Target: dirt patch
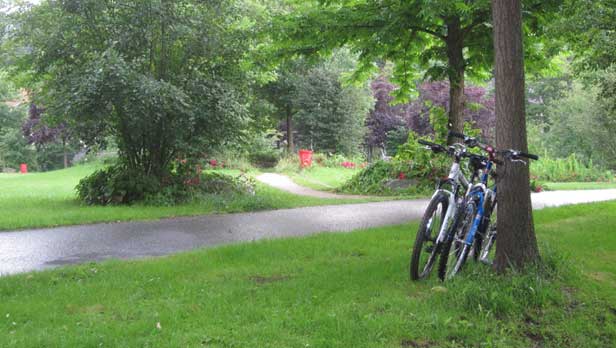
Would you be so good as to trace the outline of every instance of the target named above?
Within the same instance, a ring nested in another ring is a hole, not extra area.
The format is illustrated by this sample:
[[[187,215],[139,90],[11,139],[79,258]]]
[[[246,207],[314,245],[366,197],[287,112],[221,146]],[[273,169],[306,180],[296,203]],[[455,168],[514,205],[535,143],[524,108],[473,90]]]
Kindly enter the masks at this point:
[[[276,282],[286,281],[286,280],[290,279],[290,276],[282,275],[273,275],[269,276],[253,276],[249,277],[250,280],[258,284],[266,284]]]
[[[401,347],[423,348],[430,348],[434,346],[434,343],[430,341],[424,340],[419,340],[403,339],[400,344]]]
[[[530,331],[525,331],[525,336],[531,340],[533,348],[538,347],[536,348],[543,347],[544,345],[544,336],[539,333],[534,332]]]

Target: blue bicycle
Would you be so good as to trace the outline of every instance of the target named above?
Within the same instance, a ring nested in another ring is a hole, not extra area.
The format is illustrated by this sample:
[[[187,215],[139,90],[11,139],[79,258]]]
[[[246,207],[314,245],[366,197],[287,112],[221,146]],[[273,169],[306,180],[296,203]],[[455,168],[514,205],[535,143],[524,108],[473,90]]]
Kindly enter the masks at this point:
[[[453,136],[463,139],[468,148],[477,147],[485,152],[488,156],[475,155],[470,158],[471,165],[480,171],[481,180],[477,183],[472,185],[464,199],[460,213],[442,249],[438,270],[439,277],[443,280],[452,278],[460,271],[471,253],[475,259],[487,264],[491,264],[490,252],[496,240],[496,223],[492,220],[492,216],[496,217],[497,203],[496,195],[497,189],[495,184],[490,187],[488,181],[490,176],[495,177],[494,164],[500,164],[504,162],[495,158],[498,154],[505,160],[527,164],[522,158],[538,160],[538,156],[515,150],[507,150],[497,151],[491,146],[481,143],[475,138],[469,137],[459,133],[449,132]]]

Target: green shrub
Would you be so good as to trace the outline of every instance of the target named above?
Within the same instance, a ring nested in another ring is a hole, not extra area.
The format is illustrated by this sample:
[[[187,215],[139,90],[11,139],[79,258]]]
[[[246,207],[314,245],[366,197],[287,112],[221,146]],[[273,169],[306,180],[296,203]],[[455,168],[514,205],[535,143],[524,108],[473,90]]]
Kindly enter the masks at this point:
[[[243,174],[235,177],[230,175],[223,174],[216,172],[206,172],[201,174],[199,188],[202,193],[213,194],[254,194],[256,182],[253,178]]]
[[[280,154],[275,151],[260,151],[249,154],[249,158],[250,162],[254,165],[261,168],[271,168],[275,167],[280,159]]]
[[[156,178],[145,176],[136,171],[132,171],[122,164],[117,164],[95,171],[94,173],[80,180],[76,188],[79,200],[87,204],[92,205],[126,204],[142,200],[148,195],[158,193],[161,189],[161,185]]]
[[[424,194],[432,190],[437,179],[446,175],[450,159],[442,155],[436,155],[432,152],[427,150],[417,142],[419,138],[417,134],[411,131],[408,136],[407,142],[399,147],[396,157],[391,162],[378,161],[367,167],[350,179],[340,190],[349,192],[367,194]],[[405,189],[391,189],[391,181],[397,179],[412,180],[412,185]]]
[[[434,188],[434,183],[440,170],[431,167],[430,174],[424,175],[426,167],[419,166],[411,162],[395,160],[390,162],[382,161],[378,161],[368,166],[355,175],[345,184],[340,189],[340,191],[352,193],[365,194],[392,195],[398,195],[402,194],[407,195],[426,194]],[[409,186],[405,188],[395,189],[389,184],[396,180],[408,180]]]
[[[275,168],[276,171],[282,173],[291,173],[300,171],[300,163],[299,158],[297,154],[291,154],[293,155],[288,155],[281,158],[277,164]]]
[[[238,195],[255,194],[255,180],[243,174],[237,177],[215,172],[201,173],[200,166],[196,166],[182,160],[174,165],[170,175],[160,182],[154,177],[144,176],[128,169],[123,164],[116,164],[97,171],[80,181],[76,188],[79,200],[90,205],[103,205],[126,204],[141,202],[151,205],[172,205],[196,199],[204,195]]]

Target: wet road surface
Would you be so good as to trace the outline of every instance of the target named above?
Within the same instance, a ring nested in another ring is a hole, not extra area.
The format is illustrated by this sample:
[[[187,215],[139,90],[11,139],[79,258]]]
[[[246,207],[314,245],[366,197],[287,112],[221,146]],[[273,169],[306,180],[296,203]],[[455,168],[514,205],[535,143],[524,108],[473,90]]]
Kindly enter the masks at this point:
[[[243,241],[251,241],[268,238],[301,236],[324,231],[335,232],[345,232],[357,229],[398,224],[420,218],[428,200],[415,200],[312,207],[248,213],[202,216],[142,222],[130,222],[66,227],[10,232],[0,232],[0,274],[12,274],[72,264],[110,259],[127,259],[159,256],[204,247]],[[533,205],[537,208],[569,204],[610,200],[616,200],[616,190],[560,191],[533,194]]]

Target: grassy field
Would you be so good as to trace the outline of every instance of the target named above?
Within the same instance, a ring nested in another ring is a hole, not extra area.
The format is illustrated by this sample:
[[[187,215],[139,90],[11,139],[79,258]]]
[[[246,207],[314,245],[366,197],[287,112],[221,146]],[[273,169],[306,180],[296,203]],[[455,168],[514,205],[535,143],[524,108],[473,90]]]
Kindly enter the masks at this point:
[[[64,225],[133,220],[142,220],[223,212],[237,212],[298,207],[303,206],[362,202],[368,200],[346,199],[323,199],[293,195],[258,183],[255,196],[222,197],[213,195],[201,201],[175,206],[146,206],[142,205],[98,207],[83,205],[76,201],[74,189],[79,180],[94,171],[98,165],[84,165],[58,171],[23,175],[17,174],[0,174],[0,230],[7,230]],[[231,174],[238,174],[233,171],[225,171]]]
[[[359,169],[350,169],[342,167],[337,168],[315,166],[302,170],[298,172],[285,173],[288,175],[299,185],[319,190],[328,191],[332,191],[341,186],[355,174],[359,172]]]
[[[616,340],[616,234],[616,202],[541,210],[536,213],[537,232],[541,242],[545,268],[523,275],[495,276],[484,266],[471,264],[457,280],[443,284],[433,279],[421,282],[409,282],[407,269],[408,255],[416,225],[397,226],[343,234],[322,234],[305,238],[264,241],[217,248],[151,260],[123,262],[115,261],[10,277],[0,278],[0,347],[367,347],[613,347]]]
[[[604,189],[611,189],[616,188],[616,182],[553,182],[549,183],[546,183],[548,190],[581,190]]]

